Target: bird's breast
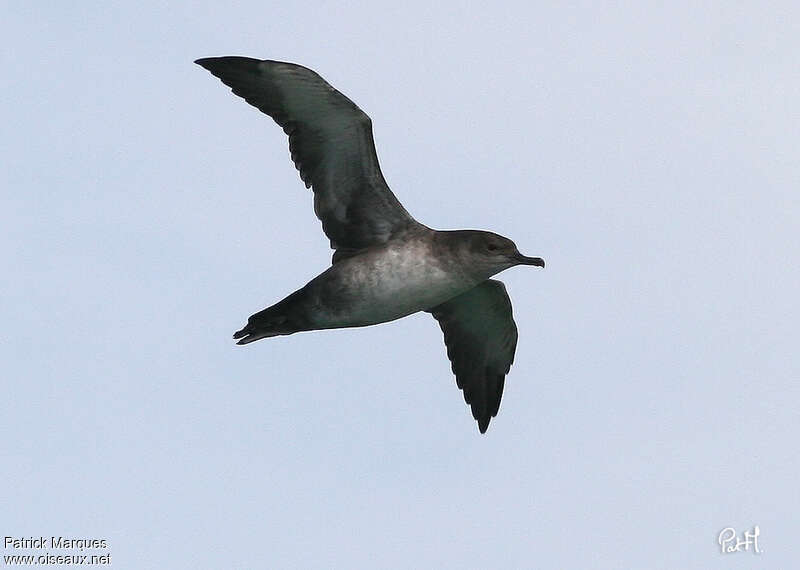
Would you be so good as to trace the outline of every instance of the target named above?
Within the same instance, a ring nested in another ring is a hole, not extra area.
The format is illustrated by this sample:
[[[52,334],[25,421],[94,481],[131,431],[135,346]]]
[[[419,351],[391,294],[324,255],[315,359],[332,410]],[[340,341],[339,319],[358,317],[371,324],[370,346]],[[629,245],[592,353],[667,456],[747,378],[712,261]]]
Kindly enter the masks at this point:
[[[437,256],[426,243],[413,242],[407,244],[386,246],[339,262],[312,282],[319,292],[320,312],[318,316],[331,321],[331,326],[357,326],[390,321],[437,305],[476,285],[450,262]]]

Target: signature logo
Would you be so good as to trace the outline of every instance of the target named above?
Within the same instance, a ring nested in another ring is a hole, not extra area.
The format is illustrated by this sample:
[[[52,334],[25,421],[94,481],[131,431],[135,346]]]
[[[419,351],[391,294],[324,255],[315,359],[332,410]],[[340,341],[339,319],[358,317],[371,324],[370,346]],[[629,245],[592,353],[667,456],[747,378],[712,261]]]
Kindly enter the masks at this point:
[[[722,553],[725,554],[743,551],[748,551],[752,548],[753,553],[759,554],[763,552],[759,547],[759,543],[760,529],[758,525],[754,525],[752,532],[744,531],[740,537],[734,528],[728,527],[724,528],[718,535],[718,541]]]

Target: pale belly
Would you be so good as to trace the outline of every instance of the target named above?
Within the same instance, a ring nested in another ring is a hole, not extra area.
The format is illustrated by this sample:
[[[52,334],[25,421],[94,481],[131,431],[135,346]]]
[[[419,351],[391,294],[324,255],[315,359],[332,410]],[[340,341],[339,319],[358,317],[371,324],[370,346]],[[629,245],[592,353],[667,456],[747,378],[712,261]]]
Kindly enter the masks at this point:
[[[361,326],[390,321],[423,310],[429,309],[471,288],[477,283],[462,273],[449,270],[417,248],[388,248],[380,253],[343,260],[309,283],[317,302],[310,316],[318,328]]]

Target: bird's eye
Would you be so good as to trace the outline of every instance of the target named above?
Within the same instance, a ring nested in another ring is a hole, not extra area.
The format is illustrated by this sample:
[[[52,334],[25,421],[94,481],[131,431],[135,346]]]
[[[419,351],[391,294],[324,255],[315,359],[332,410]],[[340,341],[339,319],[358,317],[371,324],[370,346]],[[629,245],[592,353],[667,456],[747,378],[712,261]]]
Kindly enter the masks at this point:
[[[496,244],[490,243],[492,244],[488,244],[487,247],[488,251],[494,251],[498,250],[498,246]]]

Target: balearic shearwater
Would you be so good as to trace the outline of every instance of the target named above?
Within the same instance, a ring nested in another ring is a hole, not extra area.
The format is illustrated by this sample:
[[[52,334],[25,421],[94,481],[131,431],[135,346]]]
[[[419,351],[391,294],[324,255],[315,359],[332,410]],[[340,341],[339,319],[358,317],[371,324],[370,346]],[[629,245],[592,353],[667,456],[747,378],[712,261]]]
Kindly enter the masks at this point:
[[[249,318],[246,326],[232,336],[244,345],[264,338],[314,330],[365,326],[391,321],[423,310],[432,314],[442,329],[454,375],[481,433],[485,433],[491,420],[498,412],[506,376],[514,359],[518,334],[504,283],[488,278],[515,265],[545,266],[542,258],[523,256],[511,240],[491,232],[470,230],[436,231],[414,220],[392,193],[382,175],[375,149],[370,118],[354,103],[310,69],[296,64],[240,57],[214,57],[195,61],[231,88],[233,92],[274,119],[289,137],[290,155],[307,188],[313,188],[315,212],[334,251],[330,267],[299,290]]]

